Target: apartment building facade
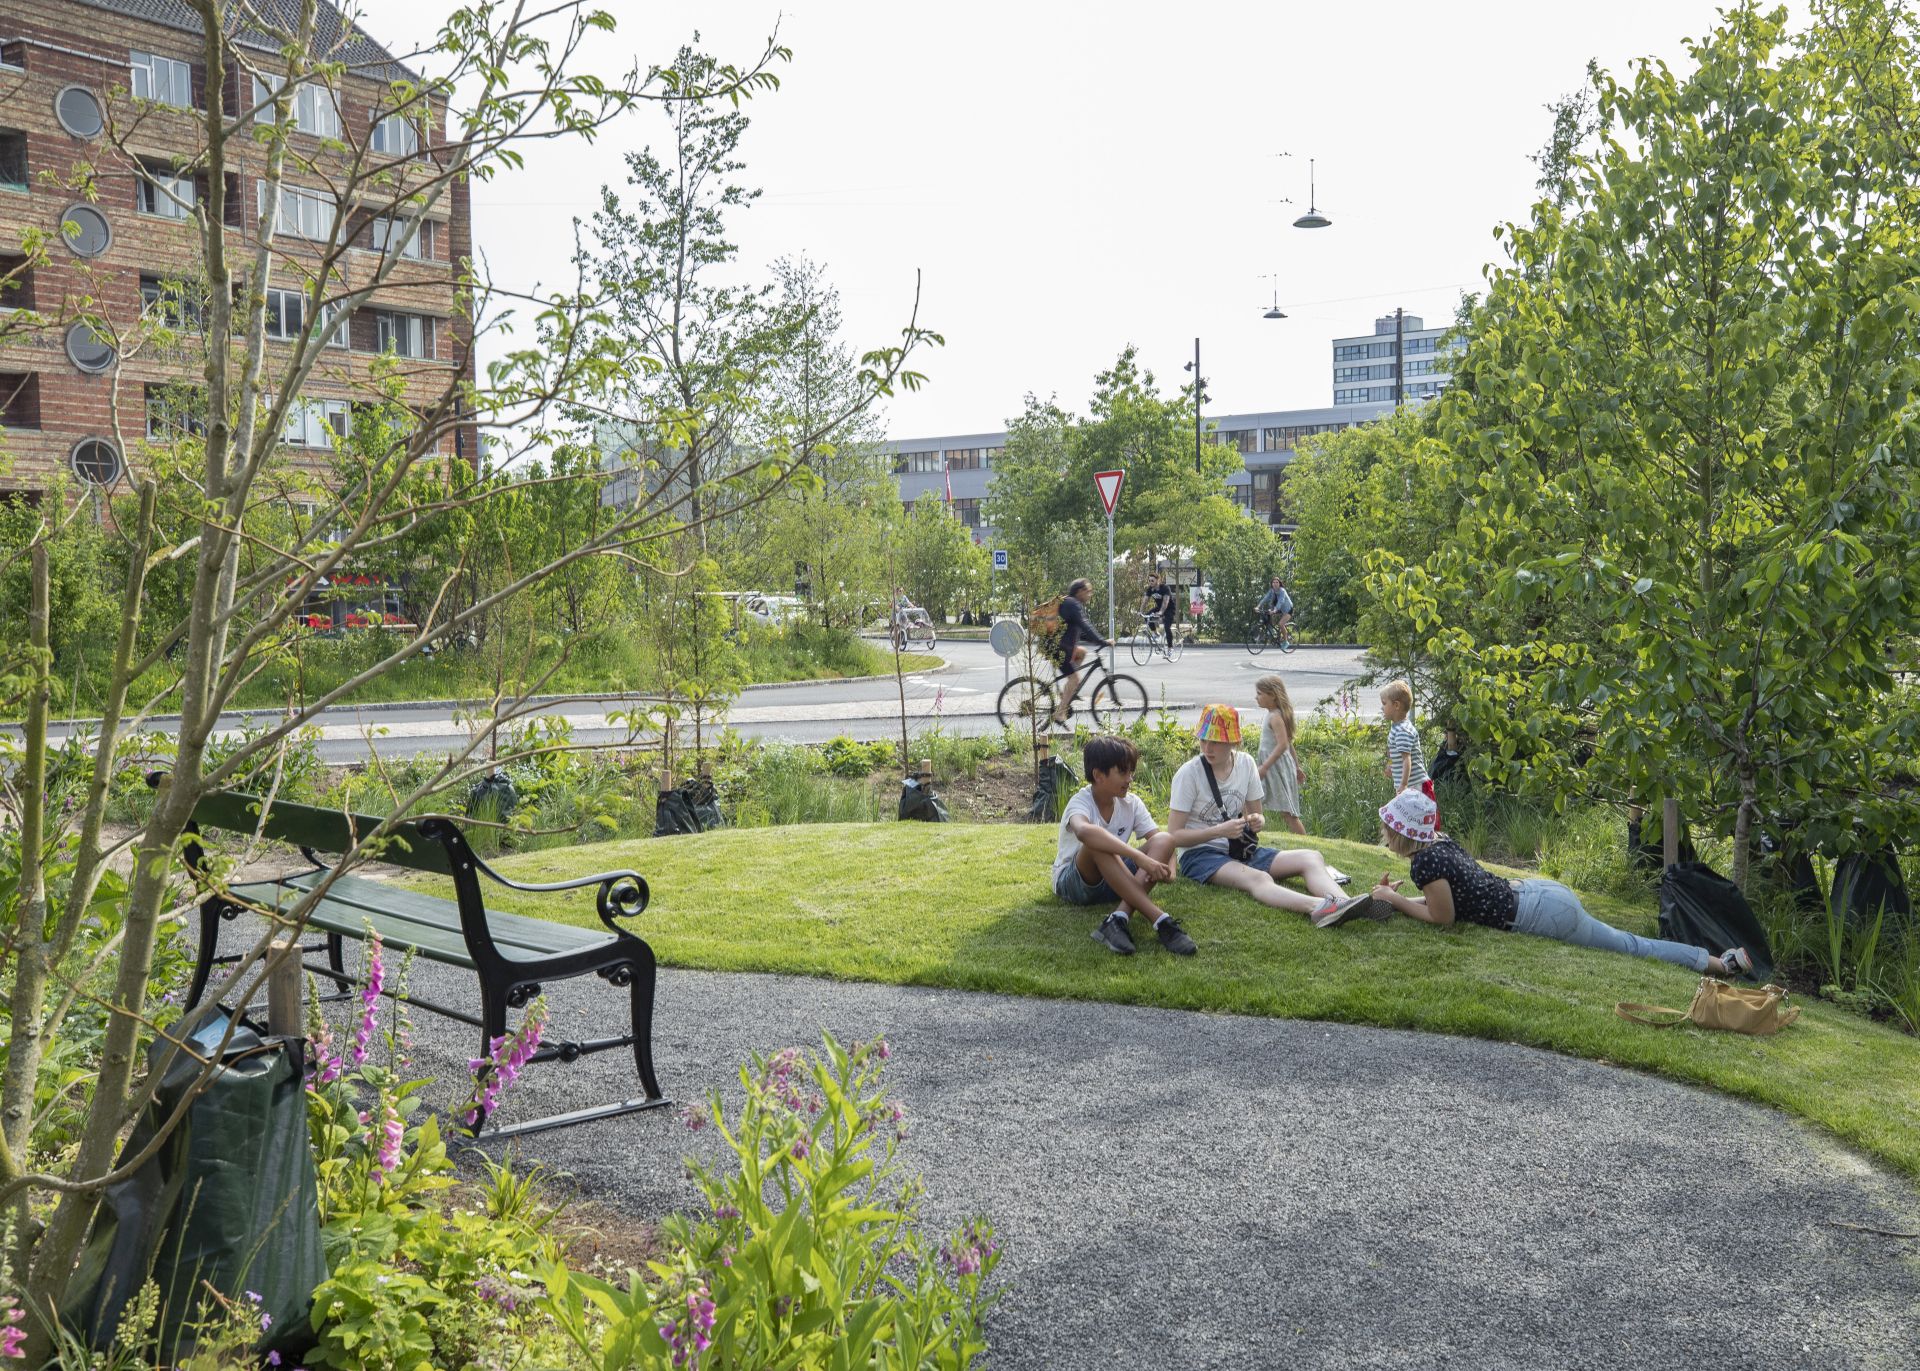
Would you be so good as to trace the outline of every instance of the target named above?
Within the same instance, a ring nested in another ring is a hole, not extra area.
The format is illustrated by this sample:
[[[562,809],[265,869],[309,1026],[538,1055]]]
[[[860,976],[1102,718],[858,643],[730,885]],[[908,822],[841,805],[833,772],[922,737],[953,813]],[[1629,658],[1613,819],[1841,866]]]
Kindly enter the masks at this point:
[[[1427,328],[1422,317],[1400,311],[1376,318],[1372,334],[1333,339],[1332,346],[1332,396],[1335,406],[1357,404],[1393,404],[1432,398],[1451,380],[1451,351],[1446,340],[1451,328]]]
[[[36,500],[61,471],[111,493],[195,419],[182,399],[204,385],[202,241],[195,220],[216,198],[196,160],[205,144],[205,109],[214,101],[235,129],[220,195],[230,246],[251,265],[265,206],[266,143],[239,119],[271,95],[281,48],[272,35],[238,27],[231,45],[260,75],[238,70],[209,91],[199,17],[180,0],[0,0],[0,274],[14,279],[0,290],[0,496]],[[288,139],[314,166],[287,172],[270,235],[272,266],[261,288],[266,300],[268,385],[302,335],[320,334],[326,343],[286,422],[283,439],[291,459],[318,462],[351,424],[355,405],[373,396],[376,364],[394,369],[408,402],[438,400],[456,378],[474,376],[470,326],[460,306],[459,277],[473,250],[468,186],[453,180],[432,205],[406,216],[374,214],[444,167],[445,107],[403,91],[418,78],[322,0],[315,46],[346,69],[334,86],[306,83],[289,95],[293,124]],[[333,163],[385,166],[384,187],[340,204],[329,185]],[[455,424],[441,443],[448,456],[476,456],[473,428]],[[295,21],[300,7],[286,0],[260,0],[254,11]],[[20,244],[35,233],[47,234],[44,260],[28,268]],[[342,314],[344,297],[384,273],[377,291]],[[317,270],[330,242],[341,247],[330,275]]]
[[[1284,493],[1284,473],[1300,441],[1315,434],[1333,432],[1375,420],[1393,411],[1390,402],[1360,405],[1202,416],[1214,442],[1230,445],[1242,456],[1242,468],[1228,478],[1224,492],[1246,512],[1284,532],[1292,528]],[[888,440],[884,446],[891,457],[901,499],[908,508],[930,492],[971,530],[976,542],[990,542],[993,531],[984,514],[996,464],[1003,455],[1008,436],[1005,431]]]

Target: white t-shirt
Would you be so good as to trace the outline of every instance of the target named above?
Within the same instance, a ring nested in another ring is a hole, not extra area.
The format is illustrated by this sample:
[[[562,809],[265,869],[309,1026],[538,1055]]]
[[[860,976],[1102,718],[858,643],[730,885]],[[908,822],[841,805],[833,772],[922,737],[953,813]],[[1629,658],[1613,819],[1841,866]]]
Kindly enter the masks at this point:
[[[1053,870],[1055,877],[1077,860],[1083,844],[1069,826],[1075,816],[1082,816],[1130,846],[1135,836],[1146,837],[1159,830],[1145,803],[1131,793],[1116,798],[1111,819],[1102,816],[1090,785],[1083,787],[1070,798],[1063,810],[1059,831],[1057,856]]]
[[[1216,804],[1203,769],[1207,767],[1205,756],[1196,756],[1181,766],[1173,778],[1170,796],[1170,810],[1187,812],[1189,827],[1206,828],[1264,807],[1264,788],[1254,759],[1247,751],[1234,752],[1230,778],[1218,782],[1222,804]],[[1227,851],[1227,839],[1221,838],[1195,845],[1193,849],[1212,848],[1223,852]]]

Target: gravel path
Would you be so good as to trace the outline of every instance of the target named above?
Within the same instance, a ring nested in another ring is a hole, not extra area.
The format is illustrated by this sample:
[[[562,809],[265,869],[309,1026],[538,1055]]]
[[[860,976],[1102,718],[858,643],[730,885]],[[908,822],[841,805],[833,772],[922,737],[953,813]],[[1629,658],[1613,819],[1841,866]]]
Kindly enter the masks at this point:
[[[928,1218],[938,1229],[983,1210],[1002,1236],[1005,1297],[989,1323],[994,1368],[1404,1367],[1513,1368],[1911,1368],[1920,1362],[1920,1246],[1838,1225],[1920,1232],[1920,1197],[1911,1186],[1779,1113],[1633,1073],[1512,1046],[1391,1031],[782,977],[664,971],[655,1050],[665,1090],[682,1101],[737,1085],[733,1071],[751,1050],[815,1042],[823,1025],[845,1041],[885,1033],[896,1048],[889,1077],[913,1124],[902,1157],[929,1180]],[[677,1159],[713,1144],[661,1111],[521,1138],[517,1153],[570,1173],[582,1194],[642,1217],[694,1202]],[[612,1052],[579,1064],[534,1067],[508,1100],[503,1122],[636,1093],[629,1059]],[[617,997],[591,978],[549,988],[555,1026],[565,1033],[608,1032]],[[420,1015],[421,1063],[456,1079],[472,1049],[467,1030]],[[470,996],[471,981],[424,964],[414,970],[418,990]]]

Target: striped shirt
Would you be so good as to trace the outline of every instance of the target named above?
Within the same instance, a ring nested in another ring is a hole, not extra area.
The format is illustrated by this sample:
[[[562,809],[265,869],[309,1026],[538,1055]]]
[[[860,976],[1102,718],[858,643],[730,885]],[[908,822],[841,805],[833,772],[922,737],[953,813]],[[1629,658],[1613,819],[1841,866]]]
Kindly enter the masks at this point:
[[[1389,725],[1386,757],[1389,774],[1401,788],[1417,787],[1428,779],[1422,744],[1416,727],[1409,720],[1403,719]],[[1404,780],[1401,779],[1402,757],[1411,759]]]

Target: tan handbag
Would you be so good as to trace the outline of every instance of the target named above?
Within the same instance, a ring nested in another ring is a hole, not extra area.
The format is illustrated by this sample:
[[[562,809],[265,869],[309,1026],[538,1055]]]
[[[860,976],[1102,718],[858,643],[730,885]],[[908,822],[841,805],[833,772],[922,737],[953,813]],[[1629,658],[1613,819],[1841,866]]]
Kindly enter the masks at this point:
[[[1786,1007],[1787,992],[1773,983],[1756,989],[1742,987],[1704,975],[1690,1007],[1686,1011],[1626,1002],[1616,1004],[1616,1014],[1628,1021],[1654,1027],[1672,1027],[1687,1021],[1703,1028],[1730,1031],[1757,1036],[1770,1036],[1795,1020],[1801,1012],[1799,1007]]]

